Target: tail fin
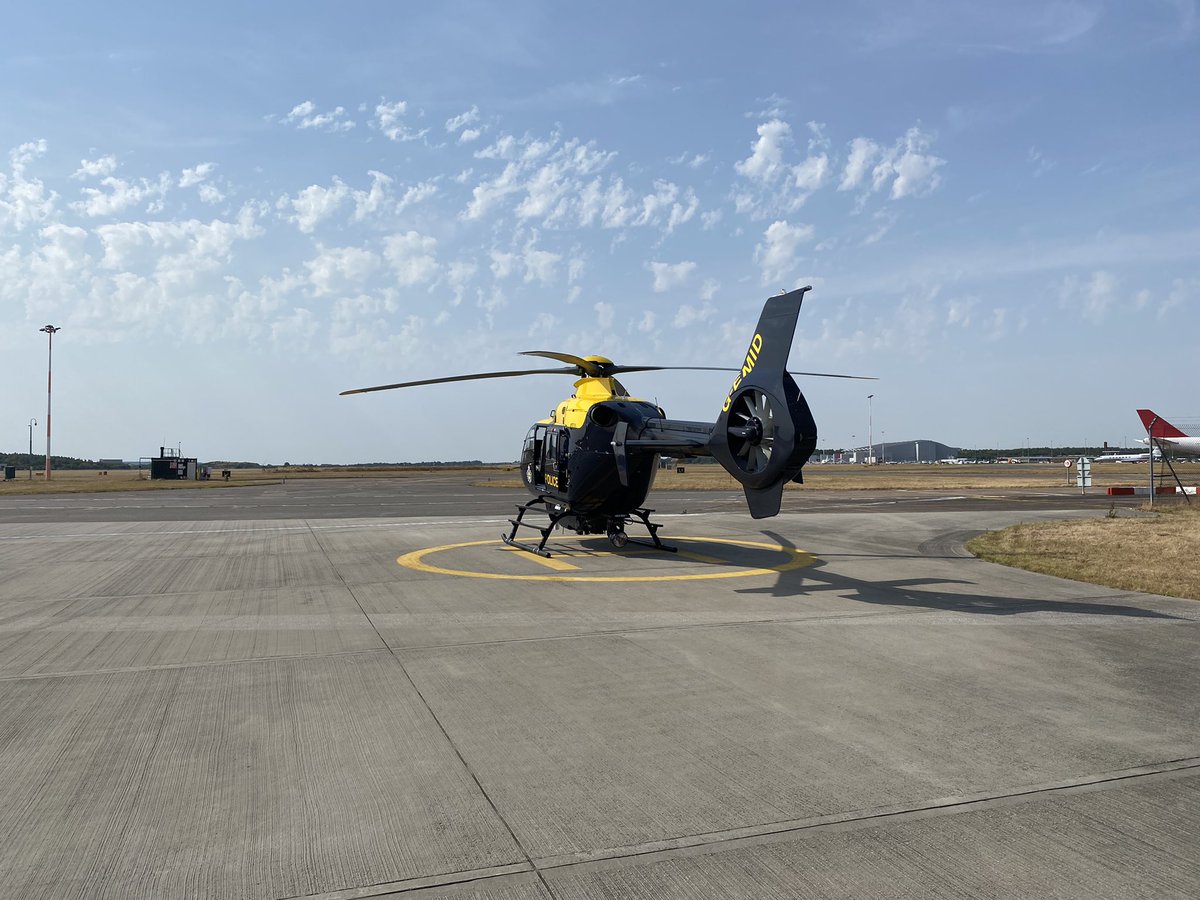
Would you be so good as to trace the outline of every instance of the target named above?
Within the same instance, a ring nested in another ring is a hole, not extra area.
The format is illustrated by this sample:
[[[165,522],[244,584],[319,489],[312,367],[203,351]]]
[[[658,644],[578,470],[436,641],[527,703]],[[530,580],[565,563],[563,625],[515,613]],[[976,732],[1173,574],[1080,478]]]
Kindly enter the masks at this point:
[[[1138,409],[1137,412],[1144,426],[1153,438],[1172,438],[1187,437],[1187,434],[1155,414],[1151,409]]]
[[[808,286],[767,299],[742,365],[709,438],[709,451],[743,486],[752,518],[772,517],[779,512],[783,488],[789,480],[802,481],[801,469],[816,448],[816,426],[803,394],[786,368],[798,316]]]

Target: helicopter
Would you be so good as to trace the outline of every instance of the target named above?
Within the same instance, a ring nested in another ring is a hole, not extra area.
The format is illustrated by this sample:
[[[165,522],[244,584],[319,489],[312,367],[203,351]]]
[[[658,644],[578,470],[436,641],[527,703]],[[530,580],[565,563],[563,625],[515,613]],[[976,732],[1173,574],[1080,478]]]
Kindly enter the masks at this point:
[[[565,367],[477,373],[360,388],[341,392],[340,396],[453,382],[548,374],[575,376],[575,392],[552,410],[550,417],[533,423],[524,439],[520,459],[521,479],[533,498],[520,506],[510,531],[500,536],[505,543],[548,558],[547,543],[556,526],[584,535],[605,534],[616,549],[630,542],[674,552],[657,537],[661,523],[652,522],[645,501],[663,456],[686,458],[712,456],[742,485],[752,518],[772,517],[780,512],[783,488],[790,481],[803,483],[802,470],[817,445],[817,430],[810,408],[793,375],[863,379],[859,376],[787,371],[786,367],[800,309],[810,285],[768,298],[739,367],[620,365],[603,356],[580,357],[555,351],[525,351],[521,355],[552,359]],[[615,376],[626,373],[665,370],[737,372],[715,423],[669,419],[656,403],[633,397]],[[647,529],[651,542],[630,539],[625,528],[634,519]],[[541,533],[537,545],[517,540],[518,530],[524,527]],[[548,516],[547,526],[525,521],[525,515],[536,508]]]

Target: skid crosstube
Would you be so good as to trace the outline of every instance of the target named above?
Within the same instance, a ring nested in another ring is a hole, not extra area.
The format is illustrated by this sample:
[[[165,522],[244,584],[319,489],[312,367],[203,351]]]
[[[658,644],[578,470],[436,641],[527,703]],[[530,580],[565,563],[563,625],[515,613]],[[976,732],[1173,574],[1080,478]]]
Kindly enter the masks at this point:
[[[509,519],[512,527],[511,533],[501,535],[502,540],[507,544],[547,558],[552,557],[545,547],[550,535],[560,520],[568,514],[566,510],[556,513],[549,508],[544,497],[537,497],[518,507],[517,519]],[[549,524],[543,528],[523,521],[525,513],[537,505],[542,505],[550,520]],[[518,528],[523,526],[541,532],[541,539],[536,547],[530,545],[526,543],[515,540]]]
[[[516,519],[508,519],[512,527],[510,533],[500,535],[504,543],[549,559],[552,554],[544,548],[554,529],[563,518],[575,515],[567,509],[558,507],[552,509],[545,497],[537,497],[519,506]],[[662,525],[650,521],[649,516],[654,510],[639,508],[629,513],[608,517],[608,538],[617,549],[629,542],[667,552],[677,552],[677,548],[663,544],[656,533]],[[636,519],[646,528],[651,538],[650,542],[628,538],[625,532],[625,525],[632,519]],[[525,514],[539,505],[549,518],[548,524],[544,527],[523,521]],[[539,531],[541,537],[536,546],[515,539],[520,526]],[[589,532],[580,529],[581,534]]]

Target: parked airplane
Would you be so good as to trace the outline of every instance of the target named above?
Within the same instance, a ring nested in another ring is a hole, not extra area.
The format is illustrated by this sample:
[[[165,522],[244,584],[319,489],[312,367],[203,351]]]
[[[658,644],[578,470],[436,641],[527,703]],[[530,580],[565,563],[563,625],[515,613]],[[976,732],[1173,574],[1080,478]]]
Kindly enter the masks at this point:
[[[1137,412],[1144,426],[1157,443],[1176,448],[1200,453],[1200,437],[1188,435],[1149,409],[1138,409]],[[1149,439],[1141,439],[1140,443],[1146,444]]]
[[[1150,461],[1151,452],[1145,452],[1143,453],[1119,453],[1105,454],[1092,458],[1092,462],[1118,462],[1133,463]],[[1159,449],[1156,447],[1152,451],[1155,460],[1160,459],[1162,455]]]

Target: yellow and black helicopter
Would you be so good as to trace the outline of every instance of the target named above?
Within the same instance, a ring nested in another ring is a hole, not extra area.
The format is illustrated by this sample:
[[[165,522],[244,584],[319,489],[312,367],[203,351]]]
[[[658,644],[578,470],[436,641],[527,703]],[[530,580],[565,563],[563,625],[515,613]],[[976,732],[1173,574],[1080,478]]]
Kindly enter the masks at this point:
[[[806,372],[789,373],[786,368],[800,307],[809,286],[768,298],[740,367],[618,365],[603,356],[580,357],[552,351],[527,351],[521,355],[543,357],[565,363],[567,367],[469,374],[347,390],[346,395],[442,383],[545,374],[565,374],[577,377],[574,394],[555,408],[550,418],[535,422],[525,438],[520,461],[522,480],[534,498],[519,507],[510,532],[502,535],[504,542],[547,557],[546,541],[557,525],[584,535],[605,533],[616,548],[627,544],[626,524],[634,518],[647,528],[655,549],[674,550],[661,543],[644,503],[659,466],[659,456],[683,457],[713,456],[743,487],[752,518],[776,516],[787,481],[802,482],[802,469],[816,447],[817,432],[812,413],[792,374],[847,378],[864,377]],[[669,419],[658,405],[631,396],[615,376],[624,373],[670,369],[737,372],[715,424]],[[539,531],[542,539],[535,546],[515,540],[521,526]],[[524,521],[525,514],[536,507],[547,513],[550,522],[545,527]]]

